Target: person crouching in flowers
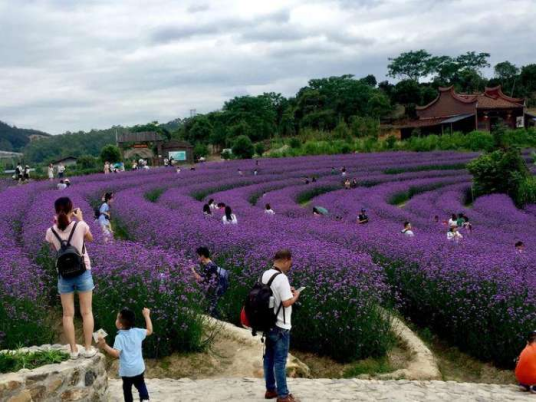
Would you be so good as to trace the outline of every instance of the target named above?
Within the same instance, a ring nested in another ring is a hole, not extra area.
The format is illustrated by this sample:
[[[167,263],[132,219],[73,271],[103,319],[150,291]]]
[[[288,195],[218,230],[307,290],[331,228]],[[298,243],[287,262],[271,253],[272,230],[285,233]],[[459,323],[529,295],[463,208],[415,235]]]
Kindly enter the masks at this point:
[[[270,204],[267,203],[265,206],[265,211],[264,211],[266,215],[275,215],[275,211],[271,208]]]
[[[413,237],[415,236],[410,222],[409,221],[405,221],[407,222],[404,222],[404,227],[401,233],[408,237]]]
[[[532,331],[527,338],[527,343],[520,355],[515,370],[515,376],[522,390],[531,392],[532,393],[536,393],[536,331]]]
[[[447,235],[447,239],[450,241],[458,242],[463,239],[463,235],[459,232],[457,226],[453,226],[451,227],[450,227],[448,232]]]
[[[125,402],[133,402],[132,388],[133,384],[139,392],[140,401],[149,401],[149,394],[144,379],[145,366],[142,354],[142,343],[145,338],[153,334],[153,328],[149,308],[144,308],[142,312],[146,325],[146,329],[138,328],[134,327],[136,318],[135,313],[127,308],[123,308],[117,315],[115,324],[119,331],[115,339],[113,347],[110,347],[102,337],[98,338],[97,346],[114,358],[119,358],[119,375],[122,377],[124,398]]]

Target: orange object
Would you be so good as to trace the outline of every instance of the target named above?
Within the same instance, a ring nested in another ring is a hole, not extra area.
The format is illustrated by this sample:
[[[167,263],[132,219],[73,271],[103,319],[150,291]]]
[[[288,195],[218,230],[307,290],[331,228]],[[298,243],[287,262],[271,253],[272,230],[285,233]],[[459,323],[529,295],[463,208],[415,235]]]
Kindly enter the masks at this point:
[[[534,344],[527,345],[521,353],[518,363],[515,370],[515,374],[517,379],[520,384],[527,385],[536,385],[536,344],[532,343]]]

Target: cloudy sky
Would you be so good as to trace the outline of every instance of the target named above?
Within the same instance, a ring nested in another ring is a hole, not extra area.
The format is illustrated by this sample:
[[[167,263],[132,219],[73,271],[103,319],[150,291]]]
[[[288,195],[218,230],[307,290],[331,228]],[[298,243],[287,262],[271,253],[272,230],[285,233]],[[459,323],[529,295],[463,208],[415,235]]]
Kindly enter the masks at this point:
[[[189,115],[190,108],[202,113],[221,108],[224,101],[234,96],[272,91],[291,96],[310,79],[351,73],[359,77],[372,73],[380,80],[385,79],[387,59],[405,51],[423,48],[434,54],[456,55],[470,50],[490,52],[492,64],[506,60],[522,65],[536,62],[536,0],[197,0],[0,0],[0,120],[23,127],[40,129],[51,133],[106,128],[116,124],[129,125],[156,120],[163,122]]]

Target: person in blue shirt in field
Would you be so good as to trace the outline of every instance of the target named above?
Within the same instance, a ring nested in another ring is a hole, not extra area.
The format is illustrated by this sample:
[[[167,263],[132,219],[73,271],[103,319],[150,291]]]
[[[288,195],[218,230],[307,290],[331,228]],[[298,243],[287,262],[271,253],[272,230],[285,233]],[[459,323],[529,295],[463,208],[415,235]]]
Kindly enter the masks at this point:
[[[132,387],[134,385],[139,393],[140,401],[149,401],[149,394],[144,379],[145,366],[142,354],[142,343],[145,338],[153,333],[153,328],[149,308],[144,308],[142,312],[145,319],[146,329],[136,328],[134,326],[136,317],[134,312],[127,308],[123,308],[117,315],[116,322],[116,326],[119,331],[115,339],[113,348],[106,344],[105,338],[99,337],[98,341],[98,346],[111,356],[115,358],[119,358],[119,374],[122,378],[123,382],[123,390],[125,402],[133,402]]]

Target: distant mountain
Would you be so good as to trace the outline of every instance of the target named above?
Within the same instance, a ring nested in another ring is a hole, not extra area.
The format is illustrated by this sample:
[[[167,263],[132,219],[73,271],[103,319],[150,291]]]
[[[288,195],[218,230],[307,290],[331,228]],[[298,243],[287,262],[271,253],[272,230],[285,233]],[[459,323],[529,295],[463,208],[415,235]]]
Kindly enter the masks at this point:
[[[33,140],[46,137],[50,137],[50,134],[36,130],[30,129],[22,129],[12,126],[0,121],[0,151],[7,151],[20,152],[28,144]]]

